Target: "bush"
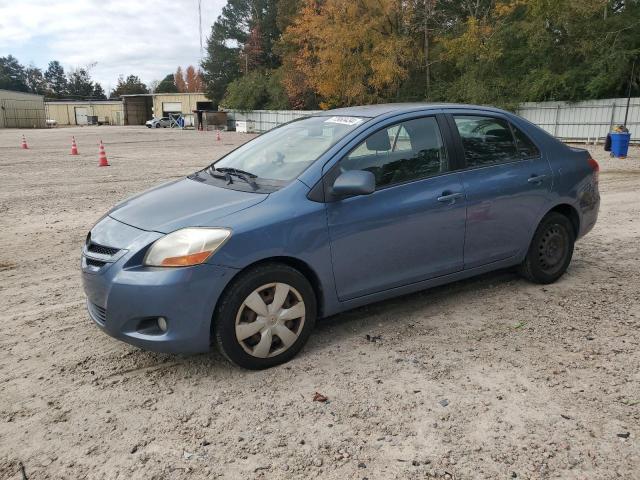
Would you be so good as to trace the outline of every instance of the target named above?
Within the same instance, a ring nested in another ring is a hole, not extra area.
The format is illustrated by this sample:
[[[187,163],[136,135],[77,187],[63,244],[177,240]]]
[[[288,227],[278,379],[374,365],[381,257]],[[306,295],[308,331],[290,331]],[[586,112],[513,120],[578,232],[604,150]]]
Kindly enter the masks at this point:
[[[285,109],[289,107],[288,100],[281,83],[281,73],[277,70],[269,71],[255,71],[235,80],[228,85],[226,92],[221,104],[224,108],[244,111],[266,109]]]

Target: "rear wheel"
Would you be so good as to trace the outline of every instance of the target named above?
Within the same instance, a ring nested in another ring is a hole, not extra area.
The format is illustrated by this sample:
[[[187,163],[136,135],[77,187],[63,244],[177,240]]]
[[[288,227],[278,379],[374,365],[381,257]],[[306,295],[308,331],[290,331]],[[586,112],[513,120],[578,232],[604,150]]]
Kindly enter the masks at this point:
[[[161,124],[160,123],[156,123],[155,128],[160,128],[161,126]]]
[[[545,216],[538,226],[525,259],[520,266],[520,273],[532,282],[544,284],[552,283],[562,276],[570,264],[574,248],[575,235],[571,221],[565,216],[556,212],[551,212]]]
[[[214,339],[219,349],[227,359],[239,366],[250,369],[264,369],[286,362],[296,355],[306,342],[314,326],[316,315],[316,300],[312,287],[302,274],[289,266],[280,264],[264,264],[243,272],[224,293],[214,316]]]

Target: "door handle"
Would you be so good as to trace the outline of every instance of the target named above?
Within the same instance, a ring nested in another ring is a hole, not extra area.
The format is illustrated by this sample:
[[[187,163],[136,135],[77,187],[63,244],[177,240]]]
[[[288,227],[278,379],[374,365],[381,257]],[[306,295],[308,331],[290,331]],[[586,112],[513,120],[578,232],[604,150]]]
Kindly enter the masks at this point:
[[[462,198],[463,194],[459,192],[456,193],[444,194],[446,192],[443,192],[443,195],[437,198],[438,203],[439,202],[446,203],[451,203],[451,204],[455,203],[456,200]]]
[[[543,182],[546,177],[546,175],[532,175],[531,177],[527,179],[527,182],[533,184],[539,184]]]

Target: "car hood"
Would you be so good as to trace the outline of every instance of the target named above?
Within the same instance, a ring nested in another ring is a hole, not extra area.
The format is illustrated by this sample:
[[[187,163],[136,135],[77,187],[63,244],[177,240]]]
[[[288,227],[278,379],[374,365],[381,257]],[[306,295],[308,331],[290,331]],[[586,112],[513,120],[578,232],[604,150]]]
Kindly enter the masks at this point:
[[[219,219],[255,205],[265,200],[268,194],[251,193],[222,188],[186,179],[182,179],[159,186],[126,200],[115,207],[108,213],[109,216],[121,222],[143,230],[167,233],[186,227],[225,226],[216,223]]]

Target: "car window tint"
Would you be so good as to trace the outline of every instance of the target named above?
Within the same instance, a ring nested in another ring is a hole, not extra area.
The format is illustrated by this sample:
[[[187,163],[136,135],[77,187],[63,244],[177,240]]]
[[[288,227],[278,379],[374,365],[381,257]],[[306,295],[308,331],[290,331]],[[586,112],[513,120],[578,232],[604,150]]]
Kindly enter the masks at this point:
[[[512,124],[512,128],[515,137],[517,150],[521,157],[525,158],[536,157],[540,155],[538,148],[533,143],[523,132],[513,125]]]
[[[453,115],[461,138],[468,167],[482,166],[513,161],[519,157],[510,128],[505,120],[490,117]]]
[[[341,162],[340,167],[342,171],[355,170],[365,170],[370,171],[375,175],[377,188],[436,175],[449,171],[448,159],[437,122],[434,117],[426,117],[400,123],[374,133],[359,145]]]

